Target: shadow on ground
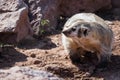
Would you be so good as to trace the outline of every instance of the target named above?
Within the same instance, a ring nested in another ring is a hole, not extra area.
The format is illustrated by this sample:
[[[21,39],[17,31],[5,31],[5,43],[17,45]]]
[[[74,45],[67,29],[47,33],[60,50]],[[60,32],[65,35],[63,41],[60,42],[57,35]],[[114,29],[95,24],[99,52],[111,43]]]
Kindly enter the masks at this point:
[[[120,56],[118,55],[113,55],[112,58],[112,62],[108,64],[108,65],[105,69],[101,71],[98,69],[98,71],[97,71],[92,75],[93,77],[104,78],[106,80],[120,80]]]
[[[3,50],[0,54],[0,68],[7,68],[15,65],[16,62],[20,62],[24,61],[28,60],[27,59],[26,60],[27,56],[17,51],[15,51],[17,50],[12,47],[6,47],[4,48],[3,49]]]
[[[53,43],[50,38],[45,37],[40,39],[26,40],[28,39],[21,41],[23,42],[21,42],[16,46],[22,49],[40,49],[47,50],[57,47],[55,43],[54,45],[54,41]]]
[[[81,70],[85,72],[91,73],[86,75],[85,74],[86,78],[85,76],[86,80],[88,75],[88,79],[92,79],[93,80],[94,78],[98,79],[96,78],[101,78],[105,80],[120,80],[120,56],[118,55],[112,55],[111,60],[113,61],[109,63],[105,66],[100,68],[95,67],[94,64],[89,63],[89,61],[85,66],[85,64],[81,66],[81,64],[76,64],[77,67]]]
[[[52,68],[48,68],[48,71],[53,72],[53,73],[58,75],[58,76],[63,78],[67,80],[78,80],[76,79],[80,80],[79,79],[83,80],[81,79],[85,80],[83,79],[88,80],[100,80],[98,79],[103,80],[120,80],[120,56],[118,55],[112,55],[111,60],[113,61],[110,63],[108,63],[108,65],[102,68],[96,68],[94,64],[94,62],[92,62],[92,61],[88,59],[89,60],[84,61],[84,63],[74,63],[74,65],[78,68],[73,67],[67,68],[69,67],[60,67]]]

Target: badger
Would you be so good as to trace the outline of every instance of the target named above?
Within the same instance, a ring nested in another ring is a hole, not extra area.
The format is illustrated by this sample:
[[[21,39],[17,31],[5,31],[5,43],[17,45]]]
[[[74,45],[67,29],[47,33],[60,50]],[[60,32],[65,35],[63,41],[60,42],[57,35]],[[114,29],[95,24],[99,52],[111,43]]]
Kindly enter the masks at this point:
[[[64,47],[65,51],[67,51],[68,54],[69,52],[70,58],[74,63],[76,60],[80,60],[81,56],[85,56],[83,55],[87,52],[95,53],[97,57],[98,61],[98,63],[109,62],[112,60],[110,58],[112,54],[112,47],[114,36],[112,31],[102,18],[101,18],[96,15],[92,13],[79,13],[72,16],[72,17],[67,20],[63,28],[62,33],[62,43]]]

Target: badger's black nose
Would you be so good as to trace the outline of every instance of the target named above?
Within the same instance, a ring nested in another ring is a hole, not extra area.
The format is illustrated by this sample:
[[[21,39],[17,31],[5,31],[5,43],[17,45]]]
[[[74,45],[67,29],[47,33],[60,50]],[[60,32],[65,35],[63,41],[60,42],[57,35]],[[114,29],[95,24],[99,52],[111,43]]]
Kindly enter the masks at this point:
[[[62,31],[63,34],[67,36],[69,33],[70,35],[70,31],[68,30],[64,30],[66,31]]]
[[[62,31],[63,34],[66,34],[68,32],[66,31]]]

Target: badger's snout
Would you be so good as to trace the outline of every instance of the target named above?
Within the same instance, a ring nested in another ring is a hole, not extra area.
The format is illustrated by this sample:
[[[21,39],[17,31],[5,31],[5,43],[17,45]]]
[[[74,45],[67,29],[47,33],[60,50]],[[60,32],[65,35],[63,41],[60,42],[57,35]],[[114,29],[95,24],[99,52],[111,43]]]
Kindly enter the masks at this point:
[[[71,32],[70,30],[65,30],[61,32],[63,33],[63,34],[67,36],[69,36]]]

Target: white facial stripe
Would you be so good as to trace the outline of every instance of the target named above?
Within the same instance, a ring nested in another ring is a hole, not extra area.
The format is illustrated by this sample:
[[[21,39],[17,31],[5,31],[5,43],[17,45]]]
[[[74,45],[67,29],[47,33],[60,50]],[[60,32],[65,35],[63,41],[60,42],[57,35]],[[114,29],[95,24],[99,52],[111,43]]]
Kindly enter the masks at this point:
[[[72,32],[71,35],[72,37],[76,37],[77,35],[77,33],[76,32]]]
[[[77,24],[83,21],[78,20],[74,22],[70,22],[73,24],[69,24],[65,25],[64,30],[70,29],[71,28]],[[67,26],[68,26],[68,27],[67,28]]]
[[[76,30],[71,33],[71,36],[77,37],[79,32],[79,29],[82,27],[77,27]]]
[[[82,23],[81,28],[84,30],[89,28],[85,27]]]

